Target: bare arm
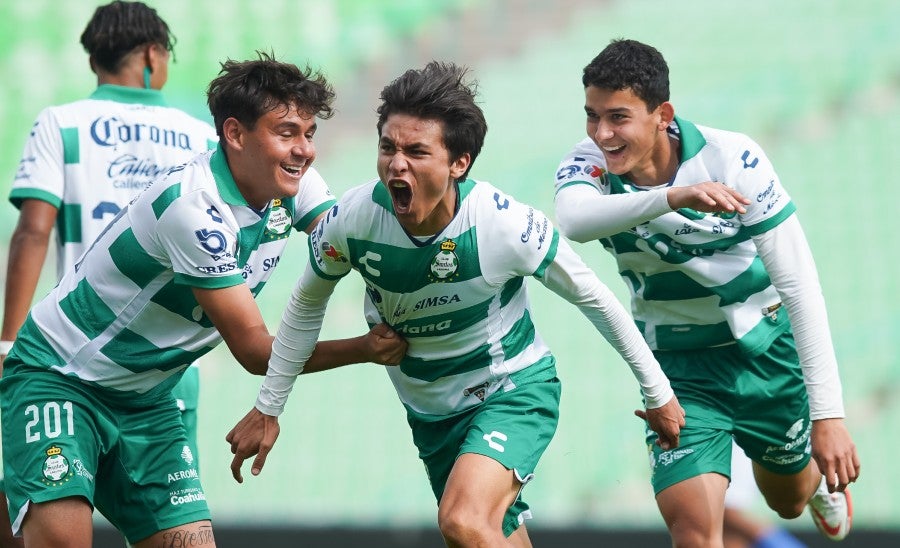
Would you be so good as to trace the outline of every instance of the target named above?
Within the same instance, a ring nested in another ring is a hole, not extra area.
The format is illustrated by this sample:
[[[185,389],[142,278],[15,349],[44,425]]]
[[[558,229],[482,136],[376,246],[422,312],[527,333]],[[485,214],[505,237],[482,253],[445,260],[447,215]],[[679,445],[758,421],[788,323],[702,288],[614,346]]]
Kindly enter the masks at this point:
[[[257,305],[247,285],[242,283],[231,287],[215,289],[192,288],[195,298],[218,331],[236,360],[250,373],[264,376],[266,369],[274,337],[270,335]]]
[[[57,208],[43,200],[27,199],[22,202],[18,222],[10,240],[8,257],[2,330],[0,340],[7,341],[14,341],[17,333],[23,324],[30,308],[49,246],[49,238],[57,217]]]
[[[217,289],[192,288],[198,302],[217,329],[231,352],[240,364],[252,374],[265,376],[271,354],[274,337],[269,333],[256,303],[245,283],[227,288]],[[387,365],[396,365],[405,354],[407,344],[399,335],[384,324],[378,324],[363,336],[317,343],[312,355],[304,368],[304,373],[323,371],[350,364],[371,362]]]

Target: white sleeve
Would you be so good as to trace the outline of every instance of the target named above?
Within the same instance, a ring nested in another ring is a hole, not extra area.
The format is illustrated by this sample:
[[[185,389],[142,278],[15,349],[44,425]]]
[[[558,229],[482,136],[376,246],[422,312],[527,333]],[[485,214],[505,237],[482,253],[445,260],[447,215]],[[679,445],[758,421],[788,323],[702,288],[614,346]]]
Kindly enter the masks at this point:
[[[297,377],[313,352],[319,335],[328,301],[338,280],[327,280],[317,276],[309,264],[296,285],[287,306],[284,311],[274,342],[266,376],[261,386],[255,407],[265,415],[276,416],[281,414]]]
[[[40,113],[33,125],[20,160],[10,194],[10,200],[18,209],[23,199],[32,198],[43,200],[58,208],[61,206],[65,189],[64,148],[58,121],[54,115],[52,108],[47,108]]]
[[[584,263],[565,241],[560,239],[556,255],[540,279],[545,286],[578,307],[602,335],[619,353],[628,364],[641,387],[647,409],[658,408],[670,401],[674,394],[669,382],[630,316],[615,296]]]
[[[798,219],[795,213],[773,229],[752,237],[761,259],[788,312],[795,339],[804,379],[809,397],[811,419],[840,418],[844,417],[841,382],[827,317],[825,302],[813,257]]]
[[[589,184],[574,184],[561,189],[557,194],[555,200],[557,223],[562,234],[575,241],[586,242],[614,235],[673,211],[667,200],[667,187],[640,192],[621,194],[603,194]]]

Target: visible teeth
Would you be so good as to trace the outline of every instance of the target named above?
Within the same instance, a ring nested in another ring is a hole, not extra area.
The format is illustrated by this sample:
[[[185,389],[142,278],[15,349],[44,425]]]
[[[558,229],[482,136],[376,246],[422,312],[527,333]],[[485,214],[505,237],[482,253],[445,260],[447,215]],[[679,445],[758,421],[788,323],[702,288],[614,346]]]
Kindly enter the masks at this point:
[[[282,167],[287,171],[295,174],[300,172],[305,165],[305,163],[298,166],[293,166],[283,165]]]
[[[401,182],[392,182],[391,185],[392,187],[397,188],[405,188],[407,185],[405,183]]]
[[[608,147],[604,146],[602,150],[609,152],[614,152],[623,148],[624,148],[624,144],[619,146],[613,147]]]

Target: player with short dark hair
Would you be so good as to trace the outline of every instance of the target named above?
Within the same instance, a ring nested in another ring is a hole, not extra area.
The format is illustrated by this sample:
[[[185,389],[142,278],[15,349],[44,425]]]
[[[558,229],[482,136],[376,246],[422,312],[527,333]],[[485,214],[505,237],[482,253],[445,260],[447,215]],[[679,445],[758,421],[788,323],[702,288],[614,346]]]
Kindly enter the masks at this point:
[[[231,472],[240,482],[242,461],[257,453],[250,472],[258,475],[278,434],[278,420],[297,375],[303,371],[319,333],[329,296],[340,279],[355,269],[366,283],[365,314],[370,326],[383,321],[409,340],[409,352],[397,368],[386,368],[403,406],[438,504],[438,524],[448,546],[531,546],[524,524],[532,512],[520,496],[556,430],[561,389],[554,356],[536,331],[526,289],[526,278],[531,276],[579,308],[631,367],[644,393],[647,419],[665,448],[675,448],[685,417],[665,378],[624,308],[565,242],[542,212],[519,202],[491,184],[466,177],[483,143],[488,124],[475,101],[475,84],[466,81],[466,69],[450,63],[431,62],[422,69],[407,71],[382,90],[377,127],[379,135],[377,170],[380,179],[348,191],[311,235],[311,261],[298,283],[277,334],[267,374],[254,409],[226,436],[235,455]]]
[[[171,545],[174,538],[190,538],[194,545],[215,546],[207,503],[172,390],[189,365],[224,340],[239,363],[250,373],[264,374],[273,342],[254,299],[277,265],[292,230],[309,232],[335,201],[322,177],[310,166],[317,154],[313,141],[319,115],[329,115],[333,93],[325,78],[261,54],[258,60],[223,63],[221,73],[209,86],[208,101],[220,126],[218,148],[170,168],[121,210],[56,287],[30,311],[4,364],[4,377],[0,380],[4,468],[8,473],[7,495],[14,529],[31,545],[91,547],[92,511],[95,506],[135,547]],[[361,362],[398,363],[406,343],[386,326],[377,325],[364,337],[319,343],[308,372]],[[257,118],[247,118],[241,100],[247,87],[255,89]],[[175,131],[167,146],[178,146],[185,138]],[[163,134],[143,125],[142,130],[164,141]]]
[[[796,518],[808,504],[816,524],[826,537],[839,540],[849,532],[852,513],[847,485],[857,479],[861,464],[845,424],[840,379],[815,264],[790,197],[760,146],[743,134],[699,126],[677,116],[669,99],[668,65],[657,49],[633,40],[614,40],[583,69],[587,136],[560,163],[556,178],[556,211],[562,234],[579,242],[598,240],[614,257],[630,291],[634,318],[670,380],[689,418],[676,451],[654,445],[655,434],[648,432],[655,497],[676,546],[721,546],[723,501],[730,474],[732,437],[752,460],[756,481],[769,506],[785,518]]]

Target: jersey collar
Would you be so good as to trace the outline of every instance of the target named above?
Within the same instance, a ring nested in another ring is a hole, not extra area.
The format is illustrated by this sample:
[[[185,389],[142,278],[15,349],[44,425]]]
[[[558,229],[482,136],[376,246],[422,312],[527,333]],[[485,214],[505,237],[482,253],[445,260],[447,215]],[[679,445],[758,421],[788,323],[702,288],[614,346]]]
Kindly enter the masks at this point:
[[[221,144],[217,142],[217,146],[210,159],[210,167],[220,195],[225,202],[231,205],[250,207],[238,189],[228,165],[226,156]]]
[[[680,144],[680,163],[683,163],[697,155],[706,144],[706,141],[698,128],[692,123],[675,115],[673,124],[669,126],[668,130],[679,136]]]
[[[109,84],[101,84],[90,96],[91,99],[116,101],[121,103],[138,104],[153,106],[168,106],[168,105],[161,91],[153,89],[147,89]]]

